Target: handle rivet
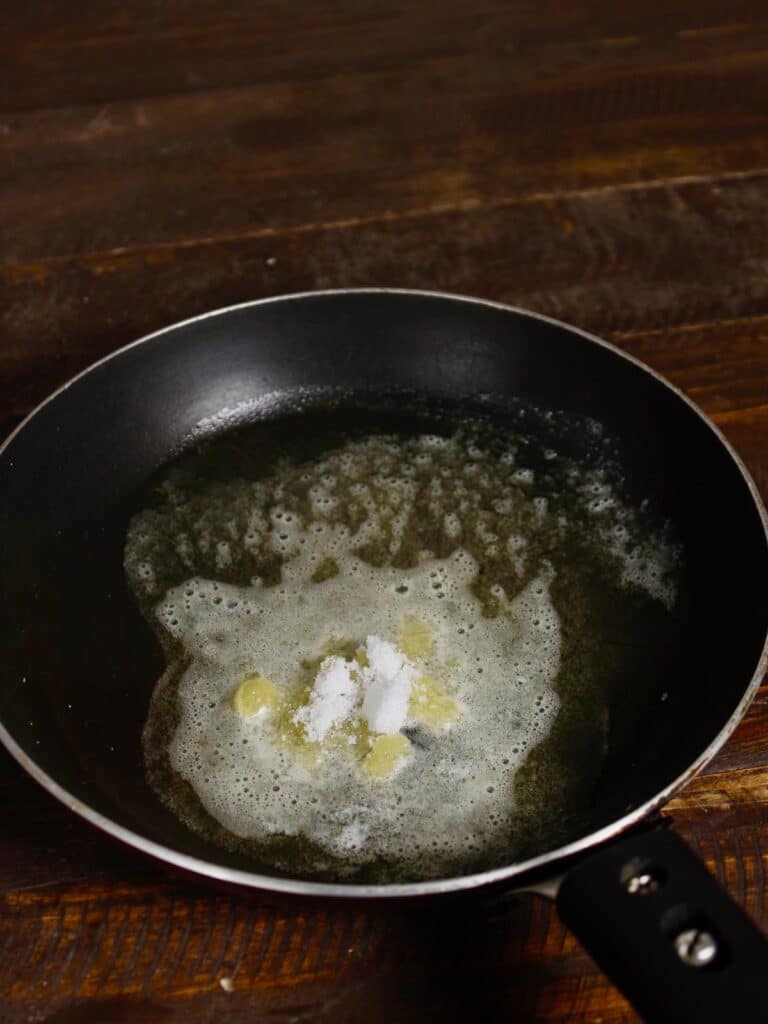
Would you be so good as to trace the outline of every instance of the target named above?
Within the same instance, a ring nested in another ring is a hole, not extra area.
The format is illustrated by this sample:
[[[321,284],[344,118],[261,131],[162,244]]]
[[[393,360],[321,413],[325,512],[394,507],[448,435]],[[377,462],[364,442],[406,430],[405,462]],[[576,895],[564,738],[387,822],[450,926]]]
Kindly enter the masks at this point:
[[[692,927],[681,932],[674,938],[674,948],[681,961],[688,966],[700,968],[711,964],[717,955],[718,949],[716,940],[710,932]]]
[[[632,895],[646,895],[654,893],[660,888],[660,881],[656,875],[649,870],[645,870],[632,874],[624,880],[624,886],[627,892]]]

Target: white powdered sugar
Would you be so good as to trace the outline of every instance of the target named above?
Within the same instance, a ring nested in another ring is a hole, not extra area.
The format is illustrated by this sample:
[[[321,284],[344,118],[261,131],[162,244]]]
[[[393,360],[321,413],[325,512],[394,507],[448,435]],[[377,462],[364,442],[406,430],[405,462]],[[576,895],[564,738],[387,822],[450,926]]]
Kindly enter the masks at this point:
[[[354,707],[359,693],[359,683],[350,671],[351,665],[341,657],[329,657],[324,660],[316,677],[308,704],[298,709],[293,718],[294,722],[303,725],[307,736],[312,742],[321,742],[331,728],[341,723],[347,718]]]
[[[390,642],[373,635],[368,635],[365,648],[368,664],[362,671],[365,692],[362,705],[362,713],[372,731],[382,733],[393,733],[399,731],[406,722],[412,683],[418,673],[412,663]]]
[[[357,711],[366,720],[370,730],[376,733],[389,734],[398,732],[406,723],[412,683],[418,674],[418,670],[394,644],[374,635],[369,635],[364,646],[367,664],[362,666],[355,661],[333,656],[324,659],[315,678],[309,701],[294,713],[292,721],[303,726],[308,739],[313,742],[321,742],[332,728],[341,725]]]

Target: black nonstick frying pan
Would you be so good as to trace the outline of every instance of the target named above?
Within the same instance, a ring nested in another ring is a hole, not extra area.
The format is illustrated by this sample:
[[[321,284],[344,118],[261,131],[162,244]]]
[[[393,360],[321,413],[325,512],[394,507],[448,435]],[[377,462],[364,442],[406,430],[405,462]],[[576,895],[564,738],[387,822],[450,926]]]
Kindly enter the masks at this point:
[[[654,373],[598,339],[549,319],[492,303],[432,293],[363,290],[304,294],[242,305],[191,320],[151,335],[95,364],[43,403],[9,438],[0,452],[0,585],[3,597],[0,735],[11,753],[54,796],[109,834],[172,864],[224,881],[307,896],[414,897],[492,885],[535,891],[555,898],[562,918],[649,1020],[764,1021],[763,981],[768,952],[765,939],[677,836],[655,819],[656,810],[715,754],[744,713],[766,666],[768,551],[765,514],[753,484],[735,453],[695,406]],[[121,550],[136,491],[171,455],[183,449],[201,422],[226,424],[239,408],[253,418],[276,415],[307,393],[345,396],[345,402],[374,408],[381,395],[407,405],[413,395],[459,403],[483,396],[487,410],[510,397],[600,424],[616,442],[629,496],[650,499],[682,540],[689,588],[685,661],[668,679],[650,679],[627,694],[633,727],[616,733],[604,779],[594,789],[588,824],[556,849],[541,848],[525,860],[471,876],[383,885],[333,884],[277,875],[193,836],[163,807],[144,781],[139,738],[152,688],[162,668],[160,652],[125,587]]]

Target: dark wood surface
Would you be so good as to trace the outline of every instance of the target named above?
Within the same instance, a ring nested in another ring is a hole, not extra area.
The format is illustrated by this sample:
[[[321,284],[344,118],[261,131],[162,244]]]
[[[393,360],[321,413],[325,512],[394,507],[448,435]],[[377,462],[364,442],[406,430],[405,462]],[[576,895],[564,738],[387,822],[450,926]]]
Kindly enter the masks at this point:
[[[44,394],[91,361],[145,332],[213,307],[293,290],[352,285],[396,285],[454,290],[524,305],[599,332],[661,371],[705,409],[741,452],[765,496],[768,483],[768,11],[758,0],[672,0],[621,5],[611,0],[433,0],[396,4],[367,0],[150,0],[26,1],[3,10],[0,88],[0,426],[9,430]],[[520,896],[490,907],[475,899],[437,906],[318,904],[224,891],[166,870],[99,835],[53,801],[4,754],[0,760],[0,1021],[113,1024],[190,1022],[565,1021],[616,1024],[637,1019],[543,902]],[[764,689],[723,753],[667,808],[680,830],[751,914],[768,929],[768,690]]]

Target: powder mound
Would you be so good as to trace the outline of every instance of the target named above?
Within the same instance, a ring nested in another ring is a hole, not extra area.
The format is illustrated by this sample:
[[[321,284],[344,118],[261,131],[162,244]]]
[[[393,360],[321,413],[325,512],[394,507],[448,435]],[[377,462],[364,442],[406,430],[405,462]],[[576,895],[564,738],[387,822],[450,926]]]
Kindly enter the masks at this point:
[[[321,742],[330,730],[348,718],[356,703],[360,686],[351,673],[351,664],[341,657],[329,657],[323,661],[317,674],[308,704],[298,710],[293,717],[294,723],[303,725],[308,739],[313,742]]]
[[[313,742],[322,742],[332,729],[343,724],[359,711],[373,733],[398,733],[407,721],[412,684],[418,673],[414,665],[394,644],[375,635],[368,635],[364,649],[366,665],[362,666],[356,661],[333,656],[324,659],[315,678],[308,703],[297,710],[293,716],[294,723],[303,725],[307,738]],[[362,706],[358,707],[361,695]]]
[[[369,664],[362,670],[365,692],[362,707],[362,712],[371,730],[380,733],[396,733],[406,724],[412,684],[417,674],[416,668],[393,644],[374,635],[368,635],[366,642],[366,656]]]

